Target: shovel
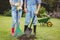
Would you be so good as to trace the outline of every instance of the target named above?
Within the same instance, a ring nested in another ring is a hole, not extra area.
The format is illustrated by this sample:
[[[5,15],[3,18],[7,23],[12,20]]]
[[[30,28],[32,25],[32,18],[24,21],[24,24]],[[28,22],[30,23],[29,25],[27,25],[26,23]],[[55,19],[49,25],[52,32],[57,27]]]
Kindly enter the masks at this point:
[[[25,34],[30,35],[32,31],[32,27],[31,29],[32,26],[33,20],[34,22],[35,14],[30,25],[31,26],[27,28],[25,32]]]
[[[23,33],[19,26],[19,22],[18,19],[19,21],[18,16],[20,15],[16,14],[18,15],[16,20],[17,24],[16,30],[15,31],[15,35],[19,36],[23,35]],[[19,9],[18,12],[19,14]]]

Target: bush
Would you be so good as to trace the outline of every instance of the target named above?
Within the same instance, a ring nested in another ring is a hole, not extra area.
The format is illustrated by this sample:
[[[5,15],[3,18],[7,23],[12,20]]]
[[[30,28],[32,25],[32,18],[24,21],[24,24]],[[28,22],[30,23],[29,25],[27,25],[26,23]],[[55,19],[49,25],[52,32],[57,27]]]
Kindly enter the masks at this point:
[[[4,16],[11,16],[11,10],[7,9],[9,10],[4,11]],[[25,17],[25,14],[23,10],[22,13],[22,17]]]
[[[11,10],[7,9],[9,10],[4,11],[4,16],[11,16]]]
[[[41,7],[38,13],[38,17],[45,17],[47,14],[47,12],[45,8],[43,7]]]

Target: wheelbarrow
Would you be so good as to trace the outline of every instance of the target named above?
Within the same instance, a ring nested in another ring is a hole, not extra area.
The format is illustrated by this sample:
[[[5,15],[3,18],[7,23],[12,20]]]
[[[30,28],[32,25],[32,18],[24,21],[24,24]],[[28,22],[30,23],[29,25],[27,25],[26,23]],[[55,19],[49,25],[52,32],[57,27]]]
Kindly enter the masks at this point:
[[[40,19],[39,18],[38,23],[40,23],[44,24],[42,23],[47,24],[48,27],[52,27],[52,22],[49,21],[50,18],[49,17],[45,17],[45,18]]]

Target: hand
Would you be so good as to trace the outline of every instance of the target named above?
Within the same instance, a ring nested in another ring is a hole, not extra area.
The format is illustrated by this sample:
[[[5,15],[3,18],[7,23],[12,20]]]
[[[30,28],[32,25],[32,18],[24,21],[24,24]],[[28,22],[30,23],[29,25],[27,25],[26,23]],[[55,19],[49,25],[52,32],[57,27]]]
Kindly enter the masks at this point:
[[[14,6],[20,6],[20,3],[18,2],[14,4],[16,5]]]
[[[38,13],[38,11],[35,11],[35,15],[39,14]]]
[[[19,10],[22,8],[19,6],[16,7],[18,11]]]
[[[11,3],[11,7],[14,6],[14,3]]]
[[[24,8],[24,12],[27,12],[27,8]]]

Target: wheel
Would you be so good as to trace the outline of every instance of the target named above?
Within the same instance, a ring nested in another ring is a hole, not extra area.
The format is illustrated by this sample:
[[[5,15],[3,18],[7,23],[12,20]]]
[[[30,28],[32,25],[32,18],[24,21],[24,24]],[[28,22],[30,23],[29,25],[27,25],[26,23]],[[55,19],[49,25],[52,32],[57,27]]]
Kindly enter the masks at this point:
[[[47,26],[49,27],[52,27],[52,22],[47,22]]]

